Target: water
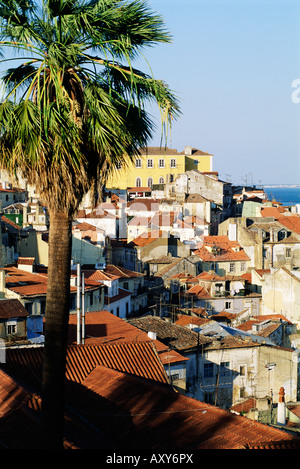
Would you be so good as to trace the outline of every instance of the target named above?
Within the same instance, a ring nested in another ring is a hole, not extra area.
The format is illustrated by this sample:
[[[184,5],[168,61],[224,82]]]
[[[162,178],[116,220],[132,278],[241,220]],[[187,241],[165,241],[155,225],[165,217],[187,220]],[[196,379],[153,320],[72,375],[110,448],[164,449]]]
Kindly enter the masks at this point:
[[[285,206],[289,206],[297,204],[300,204],[300,187],[264,187],[264,190],[268,196],[269,200],[273,200],[274,199],[279,202],[283,205]]]

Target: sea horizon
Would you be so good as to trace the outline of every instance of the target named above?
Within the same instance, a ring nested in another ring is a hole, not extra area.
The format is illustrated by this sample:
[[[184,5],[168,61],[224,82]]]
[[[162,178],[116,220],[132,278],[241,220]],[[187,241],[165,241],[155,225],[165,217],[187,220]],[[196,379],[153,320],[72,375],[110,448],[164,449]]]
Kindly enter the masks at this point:
[[[270,201],[275,200],[280,203],[284,206],[290,206],[300,204],[300,185],[263,185],[261,186],[267,195]]]

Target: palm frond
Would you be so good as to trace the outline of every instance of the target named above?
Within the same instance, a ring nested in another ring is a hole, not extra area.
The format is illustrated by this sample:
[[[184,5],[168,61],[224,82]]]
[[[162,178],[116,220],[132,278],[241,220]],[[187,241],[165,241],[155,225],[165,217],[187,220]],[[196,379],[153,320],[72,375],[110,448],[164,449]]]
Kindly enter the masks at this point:
[[[0,105],[0,165],[12,171],[17,168],[23,175],[36,183],[48,204],[56,204],[63,210],[71,211],[75,209],[84,194],[92,187],[96,190],[120,161],[129,163],[133,156],[139,153],[139,148],[146,146],[153,132],[154,125],[146,109],[148,103],[154,101],[160,108],[164,130],[180,113],[178,100],[167,84],[133,68],[132,61],[144,48],[162,42],[170,42],[171,37],[165,29],[162,18],[148,8],[144,0],[43,0],[42,4],[30,0],[0,0],[0,45],[14,49],[17,53],[29,51],[32,59],[7,70],[1,78],[6,92],[6,100]]]

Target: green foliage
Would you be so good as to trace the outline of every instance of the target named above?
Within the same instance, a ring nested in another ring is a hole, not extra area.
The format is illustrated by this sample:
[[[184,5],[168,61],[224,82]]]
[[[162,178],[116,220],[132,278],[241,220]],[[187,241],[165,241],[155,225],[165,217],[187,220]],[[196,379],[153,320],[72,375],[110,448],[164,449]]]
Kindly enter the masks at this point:
[[[13,53],[17,65],[8,68],[2,77],[4,96],[0,106],[0,166],[11,171],[18,171],[31,182],[36,184],[42,196],[47,204],[71,213],[76,209],[83,195],[90,189],[97,191],[120,160],[128,161],[139,152],[139,147],[146,146],[155,125],[146,111],[146,104],[152,100],[160,107],[165,135],[173,119],[180,114],[177,99],[165,83],[134,68],[132,63],[133,59],[143,54],[144,48],[163,42],[170,42],[171,38],[164,28],[163,19],[150,10],[143,0],[45,0],[41,3],[28,0],[0,0],[0,44],[4,62],[11,63],[9,54]]]

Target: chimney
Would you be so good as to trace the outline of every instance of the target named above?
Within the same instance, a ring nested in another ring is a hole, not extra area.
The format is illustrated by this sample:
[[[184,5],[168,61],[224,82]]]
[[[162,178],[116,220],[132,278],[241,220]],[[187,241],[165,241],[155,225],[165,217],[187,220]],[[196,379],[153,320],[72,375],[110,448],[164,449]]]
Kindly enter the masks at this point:
[[[5,270],[1,269],[0,270],[0,298],[5,298],[5,290],[6,286],[5,279]]]
[[[152,340],[156,340],[157,337],[156,332],[148,331],[148,337],[152,339]]]
[[[280,425],[286,425],[286,418],[285,399],[285,392],[283,387],[281,387],[279,391],[279,398],[277,410],[277,424]]]
[[[192,147],[190,146],[185,146],[185,155],[187,155],[191,156],[192,154]]]
[[[235,223],[229,223],[228,230],[228,239],[231,241],[237,241],[237,224]]]

